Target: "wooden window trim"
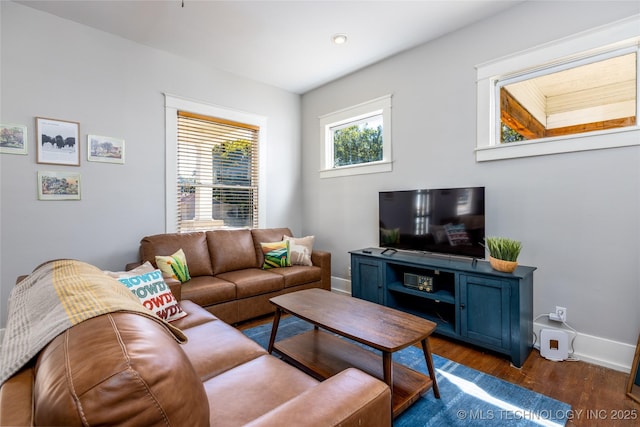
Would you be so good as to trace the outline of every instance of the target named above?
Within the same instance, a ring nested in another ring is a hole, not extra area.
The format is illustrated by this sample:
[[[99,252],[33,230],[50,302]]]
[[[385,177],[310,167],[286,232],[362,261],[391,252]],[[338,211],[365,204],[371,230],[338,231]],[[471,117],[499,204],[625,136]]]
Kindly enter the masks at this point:
[[[633,126],[636,124],[636,117],[632,116],[623,118],[587,123],[559,128],[547,129],[532,115],[504,88],[500,88],[500,112],[502,122],[527,139],[535,139],[577,134],[581,133]]]

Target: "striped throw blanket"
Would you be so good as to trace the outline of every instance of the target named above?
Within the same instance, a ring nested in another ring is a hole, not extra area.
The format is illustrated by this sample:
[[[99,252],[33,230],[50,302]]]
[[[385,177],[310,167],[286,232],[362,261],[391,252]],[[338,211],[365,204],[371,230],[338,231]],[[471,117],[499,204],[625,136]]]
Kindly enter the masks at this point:
[[[69,328],[85,320],[107,313],[121,311],[137,313],[152,319],[165,326],[178,342],[186,342],[187,339],[183,332],[164,321],[143,306],[131,292],[117,280],[108,276],[95,266],[75,260],[56,260],[41,265],[30,275],[15,286],[10,295],[8,321],[0,353],[0,385],[18,371],[53,339]]]

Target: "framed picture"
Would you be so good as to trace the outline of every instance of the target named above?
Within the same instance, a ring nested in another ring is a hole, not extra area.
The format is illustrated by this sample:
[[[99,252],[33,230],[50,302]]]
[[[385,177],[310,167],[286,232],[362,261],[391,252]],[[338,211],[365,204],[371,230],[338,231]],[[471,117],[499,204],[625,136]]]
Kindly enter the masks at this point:
[[[23,125],[13,124],[0,124],[0,153],[27,155],[27,127]]]
[[[37,163],[46,164],[52,164],[80,166],[79,122],[75,122],[36,117],[36,135]]]
[[[73,172],[54,172],[48,171],[46,172],[38,171],[38,200],[80,200],[80,174]]]
[[[92,135],[88,135],[87,140],[87,146],[88,160],[90,161],[111,163],[124,164],[125,148],[125,140],[111,137]]]

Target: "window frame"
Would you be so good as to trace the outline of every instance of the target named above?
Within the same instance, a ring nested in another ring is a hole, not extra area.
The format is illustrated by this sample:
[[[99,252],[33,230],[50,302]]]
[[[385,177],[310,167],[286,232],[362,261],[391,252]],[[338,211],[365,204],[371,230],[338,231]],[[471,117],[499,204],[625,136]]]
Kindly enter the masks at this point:
[[[196,114],[215,117],[233,122],[237,122],[259,127],[260,131],[258,136],[259,168],[258,174],[259,178],[258,207],[258,221],[259,227],[264,227],[266,223],[267,187],[266,178],[266,152],[267,118],[256,114],[236,110],[199,101],[176,96],[165,93],[165,194],[165,233],[177,233],[178,209],[178,202],[176,196],[176,191],[172,190],[175,186],[178,178],[177,163],[178,117],[178,111],[184,111]]]
[[[391,101],[392,95],[387,95],[350,107],[320,116],[319,119],[321,139],[320,172],[320,178],[327,178],[365,174],[388,172],[392,171],[391,136]],[[382,160],[371,162],[333,167],[333,135],[332,128],[381,114],[383,123],[383,156]]]
[[[477,137],[475,153],[477,162],[554,154],[640,145],[640,139],[637,134],[640,129],[639,119],[634,126],[560,136],[543,138],[527,141],[512,142],[505,144],[500,144],[499,121],[500,114],[498,81],[502,82],[527,75],[532,75],[546,69],[551,69],[569,63],[578,63],[587,58],[615,51],[635,51],[637,63],[636,74],[636,119],[640,112],[640,14],[629,18],[587,31],[492,61],[477,65]]]

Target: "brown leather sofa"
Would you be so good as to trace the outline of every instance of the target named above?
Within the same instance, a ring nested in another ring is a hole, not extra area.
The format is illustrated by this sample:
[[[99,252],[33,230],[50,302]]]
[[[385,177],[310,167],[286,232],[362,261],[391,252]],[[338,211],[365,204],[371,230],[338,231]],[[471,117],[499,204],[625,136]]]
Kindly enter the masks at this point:
[[[144,426],[346,426],[391,426],[391,392],[386,384],[352,367],[321,383],[272,355],[240,332],[191,301],[183,300],[180,304],[189,315],[171,324],[181,329],[189,340],[182,345],[158,322],[134,313],[118,312],[98,316],[77,324],[55,338],[24,368],[3,384],[0,390],[0,426],[60,426],[101,425]]]
[[[285,293],[315,287],[331,290],[331,256],[329,252],[314,250],[311,255],[312,266],[296,265],[281,268],[263,269],[264,257],[260,244],[284,240],[283,236],[293,236],[289,228],[269,228],[265,229],[219,230],[204,232],[159,234],[145,237],[140,241],[140,261],[127,265],[127,270],[149,260],[156,268],[155,257],[171,255],[180,249],[184,252],[191,279],[181,284],[175,280],[165,279],[178,300],[188,299],[203,307],[223,321],[232,324],[274,312],[274,308],[269,302],[270,298]]]

